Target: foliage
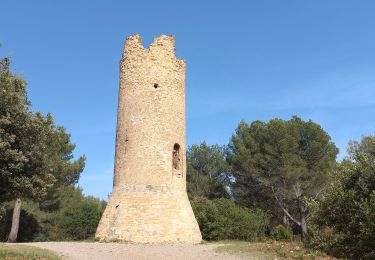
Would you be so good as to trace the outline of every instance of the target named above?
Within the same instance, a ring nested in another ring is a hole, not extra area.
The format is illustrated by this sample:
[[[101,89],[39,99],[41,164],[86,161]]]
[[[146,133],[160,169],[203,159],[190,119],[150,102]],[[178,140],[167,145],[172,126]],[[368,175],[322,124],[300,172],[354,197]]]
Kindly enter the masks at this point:
[[[191,202],[195,215],[199,224],[203,239],[208,240],[215,240],[234,239],[250,241],[259,241],[264,235],[265,230],[268,224],[268,219],[262,211],[253,212],[245,208],[237,206],[233,201],[224,198],[212,200],[209,200],[205,198],[197,198]]]
[[[35,234],[40,231],[40,225],[35,215],[26,209],[21,209],[20,218],[20,228],[18,234],[18,242],[29,242],[33,240]],[[11,228],[12,218],[13,204],[8,203],[6,208],[6,212],[3,219],[0,222],[0,241],[6,241]]]
[[[190,146],[187,152],[187,189],[190,200],[196,197],[206,197],[210,199],[219,198],[230,198],[227,190],[228,182],[228,177],[229,167],[225,158],[225,148],[218,145],[209,145],[204,142],[198,145],[194,145]]]
[[[19,77],[11,73],[9,67],[11,61],[7,58],[0,59],[0,163],[0,202],[21,197],[25,197],[38,199],[45,195],[49,187],[52,186],[55,180],[48,167],[47,162],[46,150],[49,132],[52,124],[51,117],[48,115],[45,117],[39,113],[33,114],[30,110],[30,104],[26,94],[26,82]]]
[[[80,175],[84,169],[86,157],[81,155],[77,160],[73,160],[73,152],[75,148],[75,145],[71,143],[70,136],[62,126],[56,126],[51,115],[49,117],[51,122],[50,129],[46,145],[46,150],[47,164],[50,172],[53,176],[55,180],[54,185],[49,188],[45,196],[40,201],[40,209],[49,212],[59,209],[61,201],[59,197],[60,194],[59,189],[64,186],[74,185],[78,182]]]
[[[55,185],[56,186],[75,184],[78,182],[80,175],[83,170],[85,166],[85,156],[81,156],[76,160],[73,161],[73,152],[75,148],[75,144],[72,144],[70,138],[70,134],[67,133],[64,127],[53,124],[52,127],[52,131],[50,131],[48,140],[47,145],[47,152],[48,164],[51,172],[54,176],[56,180]]]
[[[340,257],[347,257],[353,259],[375,259],[375,142],[375,136],[362,137],[361,143],[351,142],[349,148],[349,157],[343,161],[334,174],[334,181],[325,194],[318,200],[311,200],[309,204],[313,211],[312,220],[313,226],[311,240],[309,241],[311,246],[321,249],[333,255]]]
[[[0,62],[0,177],[0,203],[18,198],[22,199],[41,201],[40,208],[46,211],[51,211],[59,209],[59,200],[57,196],[59,187],[76,184],[85,165],[85,157],[81,156],[77,160],[73,161],[73,152],[75,145],[70,142],[70,136],[62,126],[57,126],[51,114],[44,116],[40,113],[32,113],[31,108],[31,102],[27,99],[26,82],[18,76],[11,73],[10,68],[10,62],[9,58],[2,58]],[[9,235],[9,241],[15,241],[17,237],[17,228]],[[20,218],[16,213],[12,226],[17,227]],[[20,229],[20,233],[24,240],[29,240],[23,233]],[[26,211],[20,216],[27,217]]]
[[[81,189],[73,188],[71,185],[63,189],[64,196],[62,196],[62,209],[55,213],[52,219],[54,226],[50,235],[52,240],[84,240],[94,236],[94,235],[102,214],[105,208],[105,202],[91,196],[83,197]]]
[[[65,240],[78,240],[87,239],[94,236],[96,229],[102,213],[105,207],[105,202],[91,196],[85,197],[82,193],[82,189],[70,186],[62,186],[57,189],[57,195],[59,208],[52,211],[45,211],[41,210],[38,202],[28,201],[24,201],[20,219],[20,227],[18,237],[18,242]],[[13,205],[9,203],[6,208],[6,215],[0,222],[0,240],[4,241],[9,233],[12,215]]]
[[[262,208],[280,223],[283,215],[302,229],[303,234],[307,234],[307,211],[304,199],[317,196],[325,187],[328,179],[328,174],[335,164],[335,160],[338,149],[331,141],[329,135],[317,124],[311,121],[306,122],[294,116],[291,120],[286,121],[279,119],[273,119],[268,122],[254,121],[249,125],[241,121],[231,140],[229,147],[228,161],[232,167],[235,181],[232,187],[232,191],[235,198],[240,204],[253,208]]]
[[[285,240],[283,241],[289,240],[291,239],[293,235],[293,231],[289,228],[288,228],[283,225],[279,225],[272,229],[271,235],[272,239],[277,240],[275,241],[280,241]]]
[[[15,259],[19,259],[40,260],[57,260],[61,258],[53,252],[48,250],[34,247],[30,246],[18,245],[17,246],[13,245],[9,245],[3,244],[4,245],[0,245],[0,259],[9,259],[7,260]]]

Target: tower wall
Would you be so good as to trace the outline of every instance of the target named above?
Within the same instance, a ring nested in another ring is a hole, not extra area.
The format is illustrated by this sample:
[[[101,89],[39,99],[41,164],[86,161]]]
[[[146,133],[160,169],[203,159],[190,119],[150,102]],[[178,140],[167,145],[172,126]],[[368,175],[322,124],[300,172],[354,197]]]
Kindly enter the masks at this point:
[[[139,35],[133,35],[126,40],[123,56],[120,63],[120,79],[118,113],[116,137],[116,148],[113,192],[98,227],[96,236],[102,240],[118,240],[138,242],[201,242],[201,235],[186,193],[186,141],[185,118],[185,61],[175,58],[174,37],[165,35],[155,38],[149,48],[143,48]]]

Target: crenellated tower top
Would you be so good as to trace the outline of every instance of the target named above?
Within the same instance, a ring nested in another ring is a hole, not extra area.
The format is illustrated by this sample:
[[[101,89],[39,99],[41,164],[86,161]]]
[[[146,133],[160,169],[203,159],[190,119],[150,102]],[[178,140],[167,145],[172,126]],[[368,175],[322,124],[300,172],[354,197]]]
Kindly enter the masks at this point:
[[[121,59],[130,58],[135,55],[140,56],[146,59],[146,55],[153,56],[153,59],[159,59],[157,58],[164,59],[169,58],[174,60],[180,64],[181,66],[185,67],[185,60],[176,58],[175,49],[175,35],[162,35],[155,37],[153,41],[148,48],[144,47],[142,43],[142,39],[140,35],[134,34],[130,36],[125,40],[123,55]]]

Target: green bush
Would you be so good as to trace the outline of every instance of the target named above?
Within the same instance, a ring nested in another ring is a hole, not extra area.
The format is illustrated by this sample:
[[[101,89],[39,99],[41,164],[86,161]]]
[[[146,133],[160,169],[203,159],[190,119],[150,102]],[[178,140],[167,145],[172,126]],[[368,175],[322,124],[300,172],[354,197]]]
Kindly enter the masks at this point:
[[[286,227],[282,225],[278,225],[272,230],[271,235],[272,238],[277,241],[288,240],[289,240],[292,238],[293,232],[291,229]]]
[[[102,206],[100,201],[90,198],[85,198],[84,200],[63,210],[56,219],[56,225],[59,231],[55,238],[57,240],[84,240],[94,236],[95,232],[101,216],[102,210]]]
[[[40,209],[40,203],[24,200],[22,205],[19,230],[17,240],[19,242],[26,242],[35,241],[39,242],[48,241],[75,240],[79,240],[90,239],[95,235],[95,231],[105,207],[105,203],[99,199],[89,196],[84,196],[81,189],[70,185],[69,186],[61,187],[56,191],[56,206],[54,205],[50,211]],[[8,235],[10,231],[11,225],[13,207],[13,203],[9,203],[2,206],[4,212],[0,220],[0,241],[6,241]]]
[[[192,201],[191,203],[201,231],[204,240],[218,240],[231,239],[251,241],[259,241],[264,236],[265,230],[268,224],[268,219],[264,213],[260,211],[253,212],[248,209],[238,206],[231,200],[222,198],[222,199],[209,200],[205,198],[200,198]]]
[[[334,181],[328,188],[326,193],[318,200],[309,202],[311,214],[310,237],[309,244],[313,247],[324,251],[339,258],[360,259],[375,259],[375,169],[375,136],[363,137],[361,143],[352,142],[348,149],[350,157],[342,162],[339,166],[334,175]]]
[[[65,188],[66,197],[61,197],[62,208],[57,212],[53,214],[52,221],[52,228],[50,231],[50,240],[83,240],[88,239],[94,236],[98,224],[105,207],[105,204],[100,200],[91,196],[84,197],[81,190],[73,187]]]

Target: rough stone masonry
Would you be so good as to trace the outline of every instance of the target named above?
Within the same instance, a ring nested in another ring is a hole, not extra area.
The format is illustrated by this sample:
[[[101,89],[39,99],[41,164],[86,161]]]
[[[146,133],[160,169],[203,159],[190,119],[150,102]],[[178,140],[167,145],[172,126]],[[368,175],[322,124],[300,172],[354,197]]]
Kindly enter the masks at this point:
[[[186,193],[186,139],[185,116],[185,61],[177,59],[175,55],[174,36],[163,35],[155,38],[149,48],[144,48],[139,35],[134,35],[127,38],[122,59],[120,63],[120,76],[116,141],[116,148],[113,191],[109,199],[108,204],[97,228],[96,237],[103,241],[125,241],[141,243],[180,242],[197,243],[201,242],[201,234]]]

